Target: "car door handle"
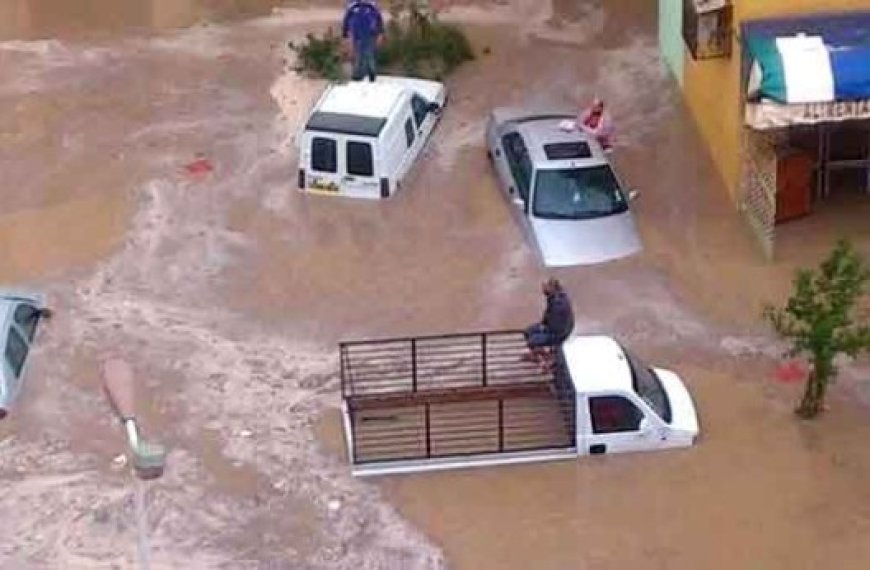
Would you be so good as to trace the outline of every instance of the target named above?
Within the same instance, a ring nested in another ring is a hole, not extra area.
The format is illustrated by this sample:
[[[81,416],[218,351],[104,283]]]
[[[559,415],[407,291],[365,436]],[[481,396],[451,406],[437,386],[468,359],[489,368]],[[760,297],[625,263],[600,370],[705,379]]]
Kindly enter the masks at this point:
[[[349,181],[347,182],[353,181],[356,179],[352,176],[344,176],[343,179],[343,181]]]

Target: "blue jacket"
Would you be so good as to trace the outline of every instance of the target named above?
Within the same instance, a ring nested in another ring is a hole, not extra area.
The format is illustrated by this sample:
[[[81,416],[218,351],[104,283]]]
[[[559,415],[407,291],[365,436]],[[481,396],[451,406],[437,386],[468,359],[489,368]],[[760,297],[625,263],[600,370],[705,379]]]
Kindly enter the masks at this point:
[[[350,36],[355,44],[369,45],[373,43],[377,37],[384,32],[382,16],[377,6],[372,3],[364,1],[355,1],[348,7],[343,21],[342,30],[342,37],[346,38]]]

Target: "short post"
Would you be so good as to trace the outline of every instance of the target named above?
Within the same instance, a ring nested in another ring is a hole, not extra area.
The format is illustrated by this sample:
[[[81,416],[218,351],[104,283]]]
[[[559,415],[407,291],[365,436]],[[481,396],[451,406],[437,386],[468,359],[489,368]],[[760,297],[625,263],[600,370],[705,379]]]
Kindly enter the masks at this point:
[[[416,343],[416,339],[411,338],[411,351],[412,385],[412,392],[416,393],[417,389],[417,374]]]
[[[428,402],[425,405],[425,442],[426,450],[425,454],[426,458],[431,458],[431,438],[430,415],[430,406]]]
[[[504,401],[501,397],[498,401],[498,451],[503,453],[504,449]]]
[[[487,334],[482,332],[481,337],[481,357],[482,379],[482,384],[484,388],[488,385],[487,372]]]

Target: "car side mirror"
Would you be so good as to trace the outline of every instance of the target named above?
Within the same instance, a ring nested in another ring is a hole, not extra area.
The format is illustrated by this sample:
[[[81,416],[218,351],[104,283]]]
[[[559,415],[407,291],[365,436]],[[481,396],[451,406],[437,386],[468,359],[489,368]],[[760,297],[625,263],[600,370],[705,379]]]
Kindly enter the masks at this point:
[[[513,200],[514,205],[520,208],[525,208],[525,201],[520,197],[514,197]]]
[[[631,189],[628,193],[628,201],[631,202],[636,200],[640,195],[639,191],[635,189]]]
[[[431,102],[426,106],[427,113],[436,114],[440,113],[441,109],[441,106],[436,102]]]

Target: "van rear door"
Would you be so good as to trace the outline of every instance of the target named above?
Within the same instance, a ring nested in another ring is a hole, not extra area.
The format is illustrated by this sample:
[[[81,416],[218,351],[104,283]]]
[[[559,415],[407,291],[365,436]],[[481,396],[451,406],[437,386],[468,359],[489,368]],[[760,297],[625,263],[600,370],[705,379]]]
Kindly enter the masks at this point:
[[[383,188],[379,180],[379,151],[376,139],[370,137],[348,136],[344,137],[342,144],[343,166],[341,185],[343,194],[354,197],[367,198],[384,198],[389,196],[389,187]]]
[[[341,179],[344,166],[341,162],[342,154],[339,150],[342,137],[331,133],[310,132],[304,139],[301,148],[300,164],[303,165],[299,174],[300,178],[299,182],[300,188],[313,192],[336,194],[340,192]]]

